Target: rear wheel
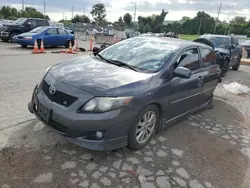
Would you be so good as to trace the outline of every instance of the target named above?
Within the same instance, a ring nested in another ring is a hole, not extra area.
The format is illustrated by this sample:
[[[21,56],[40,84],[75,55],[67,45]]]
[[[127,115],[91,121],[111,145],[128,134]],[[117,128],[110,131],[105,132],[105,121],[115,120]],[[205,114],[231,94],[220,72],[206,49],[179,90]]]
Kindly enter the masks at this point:
[[[229,65],[229,61],[227,60],[226,59],[221,67],[221,77],[225,77],[227,73]]]
[[[74,40],[69,41],[71,40],[67,40],[65,44],[65,48],[69,48],[70,41],[72,46],[73,47],[75,42],[74,41]]]
[[[11,33],[10,38],[10,42],[13,43],[14,41],[14,37],[19,34],[17,33]]]
[[[153,135],[159,123],[159,111],[157,107],[153,105],[151,105],[147,107],[137,116],[136,120],[129,133],[128,142],[128,146],[132,149],[137,150],[142,148],[146,146],[152,138]]]
[[[241,56],[239,59],[238,57],[237,64],[233,66],[232,65],[232,70],[238,71],[237,70],[239,69],[241,60]]]

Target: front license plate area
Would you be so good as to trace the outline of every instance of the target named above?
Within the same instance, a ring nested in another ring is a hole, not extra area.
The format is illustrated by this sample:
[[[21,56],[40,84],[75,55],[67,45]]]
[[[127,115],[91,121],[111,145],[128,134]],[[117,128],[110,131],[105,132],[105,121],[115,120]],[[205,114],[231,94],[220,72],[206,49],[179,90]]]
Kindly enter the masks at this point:
[[[50,110],[45,106],[39,102],[37,106],[37,114],[41,119],[47,123],[49,122],[50,116]]]

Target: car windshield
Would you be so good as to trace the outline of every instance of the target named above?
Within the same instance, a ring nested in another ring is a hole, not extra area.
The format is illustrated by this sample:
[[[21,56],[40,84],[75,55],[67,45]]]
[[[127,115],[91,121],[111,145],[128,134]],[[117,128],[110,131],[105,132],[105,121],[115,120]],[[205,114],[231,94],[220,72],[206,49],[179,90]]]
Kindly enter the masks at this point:
[[[221,48],[228,49],[229,47],[229,38],[225,37],[209,37],[209,38],[214,45],[215,48]]]
[[[45,27],[38,27],[30,31],[30,33],[40,33],[44,32],[47,28]]]
[[[140,71],[145,72],[151,73],[159,71],[168,61],[175,52],[178,47],[177,45],[174,45],[174,42],[165,41],[157,38],[153,38],[135,37],[136,38],[127,39],[116,44],[112,45],[99,53],[102,57],[108,60],[119,61],[124,63],[135,68]]]
[[[27,22],[27,18],[20,18],[16,20],[12,23],[17,24],[23,24],[26,20]]]

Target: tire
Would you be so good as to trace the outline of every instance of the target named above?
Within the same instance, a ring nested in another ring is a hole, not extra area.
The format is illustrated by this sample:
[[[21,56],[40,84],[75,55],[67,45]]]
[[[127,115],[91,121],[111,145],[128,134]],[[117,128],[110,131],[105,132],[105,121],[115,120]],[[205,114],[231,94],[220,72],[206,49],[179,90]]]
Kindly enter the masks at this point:
[[[225,60],[223,64],[220,68],[221,68],[221,77],[225,77],[227,73],[229,65],[229,61],[227,60]]]
[[[11,39],[9,39],[12,44],[14,41],[13,37],[19,34],[20,33],[11,33],[10,38]]]
[[[8,42],[10,40],[8,39],[2,39],[3,42]]]
[[[134,150],[137,150],[142,148],[146,146],[152,138],[158,126],[160,121],[159,116],[159,112],[158,108],[154,105],[148,105],[144,110],[140,112],[136,118],[134,123],[132,126],[128,136],[128,147]],[[152,120],[151,120],[153,123],[146,124],[147,127],[145,127],[144,121],[146,114],[149,115],[148,117],[156,117]],[[141,133],[142,137],[138,137]],[[145,133],[149,134],[146,137]],[[143,129],[140,131],[138,130]],[[139,131],[138,133],[136,132]],[[139,124],[140,122],[140,126]]]
[[[26,48],[27,48],[27,45],[21,45],[21,47]]]
[[[237,64],[233,66],[232,65],[232,70],[237,71],[239,69],[241,60],[241,56],[239,59],[238,57]]]
[[[65,44],[65,48],[69,48],[69,46],[70,40],[67,40]],[[72,47],[73,47],[75,42],[73,41],[75,40],[71,40]]]

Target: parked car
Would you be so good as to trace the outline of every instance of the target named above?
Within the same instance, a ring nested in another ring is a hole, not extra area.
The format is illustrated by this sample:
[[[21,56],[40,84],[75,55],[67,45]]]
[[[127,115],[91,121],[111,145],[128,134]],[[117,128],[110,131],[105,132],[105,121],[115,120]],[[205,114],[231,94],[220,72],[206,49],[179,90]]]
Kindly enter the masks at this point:
[[[170,124],[192,113],[212,105],[213,92],[220,80],[220,69],[216,61],[216,55],[211,47],[204,44],[164,37],[134,37],[109,46],[102,50],[96,48],[92,55],[84,56],[55,65],[47,69],[42,80],[34,89],[31,101],[28,105],[29,111],[37,116],[39,120],[64,136],[71,142],[90,149],[99,150],[111,150],[127,146],[133,149],[140,149],[148,144],[156,130],[161,131]]]
[[[232,37],[233,36],[217,35],[210,34],[206,34],[202,36],[199,38],[203,38],[207,39],[213,43],[215,52],[216,52],[220,55],[220,59],[221,61],[219,62],[221,70],[222,70],[221,74],[223,74],[220,76],[225,76],[229,68],[232,67],[233,70],[237,70],[239,69],[242,56],[242,48],[236,38]]]
[[[14,36],[18,35],[22,33],[28,32],[40,26],[48,26],[50,25],[48,20],[44,19],[32,18],[20,18],[18,19],[12,23],[7,24],[3,24],[3,28],[0,31],[0,39],[5,42],[7,42],[10,40],[11,42],[15,42],[13,40]]]
[[[240,45],[242,47],[246,49],[247,53],[247,58],[250,58],[250,40],[245,40],[241,42]]]
[[[38,27],[34,29],[29,32],[25,33],[15,36],[13,40],[17,43],[21,45],[22,47],[33,46],[34,46],[35,40],[37,40],[38,46],[40,49],[41,41],[42,39],[44,43],[44,46],[54,46],[52,47],[62,46],[69,47],[69,43],[71,42],[73,46],[74,44],[74,36],[64,29],[59,27],[45,26],[43,27]]]

